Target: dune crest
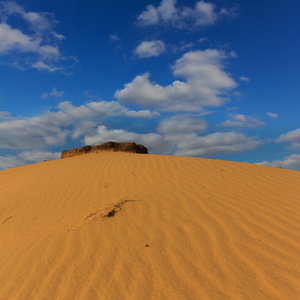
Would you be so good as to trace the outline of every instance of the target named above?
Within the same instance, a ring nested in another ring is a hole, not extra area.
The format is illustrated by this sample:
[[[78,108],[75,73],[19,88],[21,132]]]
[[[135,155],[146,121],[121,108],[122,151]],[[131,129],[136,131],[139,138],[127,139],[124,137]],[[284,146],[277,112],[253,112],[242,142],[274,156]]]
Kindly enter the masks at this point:
[[[298,299],[300,294],[300,235],[300,172],[262,166],[206,159],[155,155],[141,155],[119,152],[105,152],[100,155],[93,153],[68,159],[51,161],[0,171],[0,299],[86,299],[241,299]]]

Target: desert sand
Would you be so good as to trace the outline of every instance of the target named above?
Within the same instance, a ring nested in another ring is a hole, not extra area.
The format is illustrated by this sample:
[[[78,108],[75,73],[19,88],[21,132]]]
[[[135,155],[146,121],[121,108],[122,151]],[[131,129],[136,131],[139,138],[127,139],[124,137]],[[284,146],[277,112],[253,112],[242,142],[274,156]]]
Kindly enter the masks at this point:
[[[85,299],[271,299],[300,299],[300,172],[248,164],[197,158],[108,152],[91,154],[8,169],[0,172],[0,299]]]

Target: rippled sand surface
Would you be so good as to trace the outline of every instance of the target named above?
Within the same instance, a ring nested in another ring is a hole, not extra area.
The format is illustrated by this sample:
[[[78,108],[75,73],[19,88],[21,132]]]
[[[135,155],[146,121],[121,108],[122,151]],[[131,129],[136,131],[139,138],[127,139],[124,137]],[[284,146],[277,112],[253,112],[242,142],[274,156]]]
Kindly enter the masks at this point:
[[[131,299],[300,299],[300,172],[255,165],[197,158],[119,153],[110,152],[82,156],[24,166],[0,172],[0,299]]]

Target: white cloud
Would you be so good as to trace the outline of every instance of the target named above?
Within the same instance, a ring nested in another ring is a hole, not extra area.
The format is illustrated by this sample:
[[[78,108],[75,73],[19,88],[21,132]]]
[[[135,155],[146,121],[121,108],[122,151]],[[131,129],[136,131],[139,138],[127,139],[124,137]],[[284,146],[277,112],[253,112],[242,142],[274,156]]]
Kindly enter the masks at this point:
[[[177,137],[176,147],[177,149],[174,155],[195,156],[211,156],[221,154],[231,154],[245,151],[255,149],[262,143],[254,138],[256,137],[247,137],[242,134],[237,133],[233,132],[216,132],[203,136],[199,136],[195,133],[181,135]]]
[[[46,46],[41,46],[38,48],[38,52],[41,56],[42,58],[49,59],[57,57],[58,57],[60,56],[59,49],[57,46],[44,45]]]
[[[293,154],[291,155],[286,157],[285,156],[283,160],[279,160],[268,162],[270,161],[265,161],[257,163],[259,165],[263,165],[281,168],[295,170],[299,170],[300,168],[300,154]]]
[[[166,49],[164,42],[160,40],[154,40],[152,41],[144,41],[134,50],[134,54],[141,58],[145,58],[156,57],[162,54]]]
[[[59,114],[51,113],[48,112],[44,115],[36,117],[28,118],[16,118],[12,120],[6,121],[0,123],[0,139],[1,141],[0,148],[5,149],[44,149],[48,145],[59,145],[64,143],[68,134],[68,130],[60,128],[61,123],[58,123],[59,119]]]
[[[5,55],[7,63],[19,69],[24,69],[31,67],[40,70],[45,70],[51,72],[63,69],[62,63],[68,59],[62,56],[59,49],[58,43],[66,38],[53,30],[58,21],[54,17],[53,13],[43,12],[28,12],[21,6],[12,1],[2,1],[0,4],[0,55]],[[10,23],[12,18],[19,20],[21,19],[27,23],[27,29],[24,25],[22,29],[13,27]],[[74,60],[71,56],[67,58]],[[10,59],[14,62],[9,63]]]
[[[94,118],[103,118],[117,116],[121,115],[130,117],[145,118],[150,118],[159,116],[159,113],[155,112],[152,112],[148,110],[139,110],[141,111],[130,110],[126,107],[122,106],[122,105],[115,101],[109,101],[89,102],[83,105],[79,106],[74,106],[68,101],[64,101],[59,104],[58,108],[63,112],[70,117],[75,119],[79,118],[87,120]]]
[[[300,142],[295,142],[291,143],[291,148],[294,150],[300,150]]]
[[[147,110],[135,111],[127,108],[114,101],[108,102],[104,101],[96,102],[90,102],[80,106],[73,106],[68,100],[60,103],[57,107],[58,111],[48,111],[41,115],[33,117],[20,117],[14,118],[5,113],[1,113],[0,126],[0,148],[5,149],[12,149],[16,150],[23,149],[30,149],[39,150],[44,149],[48,146],[61,145],[66,142],[67,137],[71,137],[74,139],[94,131],[100,123],[109,117],[122,116],[141,118],[150,118],[159,116],[158,112],[152,112]]]
[[[245,127],[254,128],[264,126],[264,122],[261,121],[254,117],[248,116],[241,114],[232,114],[234,115],[230,115],[231,119],[227,120],[220,125],[220,126],[225,127]]]
[[[195,24],[196,26],[207,25],[212,25],[216,23],[219,17],[219,16],[215,11],[215,5],[209,2],[200,1],[196,3],[194,14],[195,16]]]
[[[44,98],[46,98],[50,96],[57,97],[62,97],[64,95],[64,91],[59,92],[55,89],[57,88],[55,86],[50,93],[43,93],[41,97]]]
[[[288,142],[291,143],[291,148],[295,150],[299,150],[300,148],[300,128],[289,132],[285,134],[280,135],[275,141],[275,142],[280,143]]]
[[[41,45],[41,39],[35,39],[29,36],[23,34],[20,30],[16,29],[12,29],[9,25],[2,23],[4,24],[0,24],[0,55],[7,54],[10,52],[17,51],[21,53],[32,53],[37,54],[43,59],[47,60],[56,59],[60,57],[59,48],[56,46],[45,45]]]
[[[44,32],[52,32],[53,28],[58,22],[54,17],[53,13],[43,12],[28,12],[20,5],[13,1],[2,1],[0,4],[2,8],[0,17],[6,22],[9,17],[13,15],[17,15],[25,21],[27,22],[33,32],[34,31],[38,35]]]
[[[273,118],[277,118],[279,115],[280,114],[269,112],[265,113],[270,117]]]
[[[164,87],[158,84],[153,83],[149,81],[149,74],[147,73],[135,77],[132,82],[125,84],[124,89],[116,91],[115,96],[121,103],[132,104],[139,106],[150,107],[164,111],[175,111],[198,112],[203,110],[203,107],[218,107],[228,100],[228,92],[237,86],[236,82],[223,70],[224,66],[223,62],[228,56],[221,51],[213,49],[208,49],[203,51],[188,52],[175,62],[173,69],[174,76],[183,78],[187,81],[182,81],[176,80],[170,85]]]
[[[0,169],[6,169],[15,167],[23,165],[27,163],[41,162],[45,160],[50,160],[59,159],[61,154],[60,152],[53,153],[51,152],[43,152],[39,151],[35,152],[25,151],[27,152],[22,152],[16,155],[17,156],[8,155],[4,156],[0,156]]]
[[[18,157],[27,162],[40,162],[46,160],[52,160],[59,159],[61,154],[61,152],[51,153],[53,152],[44,152],[38,151],[34,152],[26,151],[18,154]]]
[[[121,102],[128,104],[134,104],[140,106],[145,106],[162,108],[166,104],[167,100],[167,94],[165,88],[157,84],[152,84],[149,80],[149,73],[144,73],[146,74],[136,76],[132,82],[125,84],[124,89],[119,90],[115,93],[115,97]]]
[[[276,139],[276,142],[280,143],[283,142],[300,142],[300,128],[289,132],[285,134],[280,135],[279,138]]]
[[[204,26],[213,25],[221,18],[225,16],[230,17],[235,15],[228,13],[234,10],[223,8],[219,11],[216,10],[216,6],[210,2],[201,1],[197,1],[194,8],[188,7],[176,7],[177,0],[162,0],[159,6],[157,7],[150,5],[147,6],[145,11],[140,14],[137,19],[137,24],[141,26],[171,26],[179,29],[188,28],[195,28]]]
[[[207,129],[207,125],[204,121],[194,118],[182,116],[178,115],[168,119],[162,120],[159,125],[158,128],[159,133],[167,135],[172,134],[178,134],[203,131]]]
[[[47,64],[42,61],[39,61],[35,63],[30,66],[38,70],[43,70],[51,72],[55,72],[56,71],[64,69],[61,67],[57,67],[51,66]]]
[[[9,155],[5,156],[0,156],[0,169],[2,169],[2,170],[11,168],[23,165],[26,163],[21,160],[21,159],[15,156]]]
[[[29,23],[32,30],[39,34],[43,32],[48,32],[53,28],[55,23],[57,23],[58,22],[54,19],[52,14],[45,12],[38,13],[36,12],[25,12],[25,9],[21,15],[25,21],[26,20]],[[63,38],[60,35],[59,38]]]
[[[216,132],[204,135],[200,135],[199,132],[203,132],[207,129],[207,125],[204,121],[194,118],[182,115],[183,116],[177,116],[161,121],[158,127],[158,132],[163,136],[165,141],[171,145],[173,154],[183,156],[204,156],[206,157],[221,154],[231,154],[254,149],[258,147],[262,142],[255,137],[248,137],[240,133],[232,132]]]
[[[188,49],[192,48],[194,45],[193,43],[182,43],[182,44],[179,48],[179,50],[183,52],[187,50]]]
[[[9,120],[13,117],[11,117],[9,112],[3,111],[1,112],[0,110],[0,121],[4,121]]]
[[[10,51],[16,50],[22,52],[35,52],[37,51],[39,46],[39,42],[28,36],[22,33],[20,30],[11,28],[8,24],[2,23],[0,25],[0,55],[6,54]]]
[[[118,142],[135,142],[139,144],[142,144],[147,147],[150,153],[166,153],[170,151],[170,146],[164,139],[161,135],[155,133],[139,134],[141,133],[130,132],[120,129],[108,130],[106,126],[102,125],[103,126],[98,126],[97,130],[93,134],[85,136],[85,144],[99,144],[111,140]]]
[[[245,76],[242,76],[239,78],[241,81],[250,82],[250,79],[249,78]]]
[[[56,33],[57,32],[52,32],[52,34],[57,40],[61,41],[66,39],[66,37],[64,35]]]

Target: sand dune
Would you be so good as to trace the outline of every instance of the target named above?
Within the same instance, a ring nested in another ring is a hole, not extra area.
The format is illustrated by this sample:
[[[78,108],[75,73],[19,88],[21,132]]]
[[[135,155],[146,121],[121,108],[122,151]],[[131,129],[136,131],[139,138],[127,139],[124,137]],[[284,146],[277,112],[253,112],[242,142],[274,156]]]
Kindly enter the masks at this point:
[[[300,299],[300,172],[254,165],[206,159],[110,152],[110,153],[91,154],[0,171],[0,299],[196,299]]]

